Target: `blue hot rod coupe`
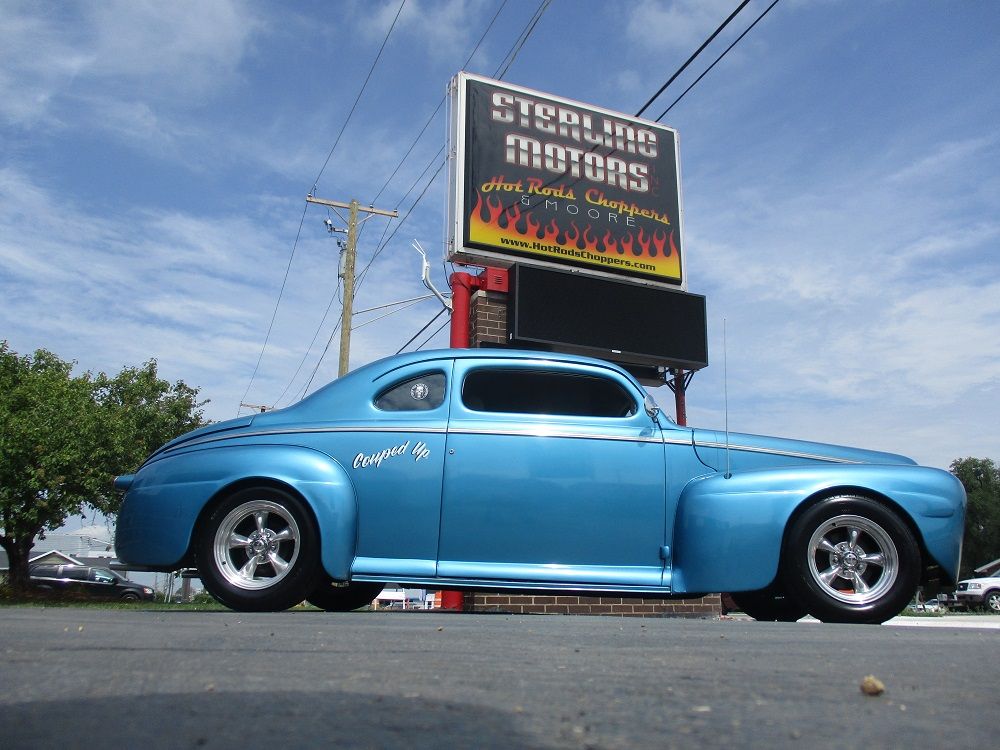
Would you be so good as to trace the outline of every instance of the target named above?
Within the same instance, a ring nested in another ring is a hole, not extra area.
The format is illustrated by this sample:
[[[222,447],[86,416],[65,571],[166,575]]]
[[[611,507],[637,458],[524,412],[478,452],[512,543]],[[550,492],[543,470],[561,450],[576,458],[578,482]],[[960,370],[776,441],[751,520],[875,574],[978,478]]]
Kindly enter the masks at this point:
[[[489,349],[421,352],[388,358],[353,371],[290,407],[205,426],[169,442],[149,457],[136,474],[116,478],[116,486],[126,492],[117,527],[117,553],[127,563],[165,571],[196,565],[207,590],[225,605],[238,610],[281,610],[305,599],[326,610],[351,610],[370,602],[388,581],[426,588],[515,590],[678,598],[725,590],[756,619],[794,620],[808,613],[826,622],[879,623],[901,612],[923,580],[956,581],[965,513],[965,493],[955,476],[896,455],[836,446],[680,427],[665,416],[631,375],[608,362],[568,355]]]

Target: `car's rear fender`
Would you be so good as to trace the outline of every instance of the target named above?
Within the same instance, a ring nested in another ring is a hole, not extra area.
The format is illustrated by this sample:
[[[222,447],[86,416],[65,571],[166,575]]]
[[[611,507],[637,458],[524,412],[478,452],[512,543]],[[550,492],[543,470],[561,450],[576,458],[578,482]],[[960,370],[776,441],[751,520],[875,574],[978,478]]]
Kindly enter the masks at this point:
[[[965,494],[960,482],[947,472],[918,465],[834,465],[769,469],[733,473],[728,479],[721,473],[693,480],[683,489],[678,506],[673,555],[672,587],[675,592],[734,591],[755,590],[767,586],[777,575],[785,531],[795,512],[831,494],[865,495],[895,508],[916,533],[927,563],[939,565],[944,575],[954,581],[958,568],[965,511]]]
[[[358,512],[354,488],[345,470],[328,455],[309,448],[285,445],[253,445],[203,449],[166,456],[146,465],[137,473],[124,501],[117,525],[116,547],[119,557],[126,562],[161,569],[173,569],[192,562],[194,534],[200,520],[213,505],[237,490],[255,486],[276,486],[289,489],[304,500],[312,512],[319,531],[322,564],[329,575],[337,580],[347,580],[355,553]]]

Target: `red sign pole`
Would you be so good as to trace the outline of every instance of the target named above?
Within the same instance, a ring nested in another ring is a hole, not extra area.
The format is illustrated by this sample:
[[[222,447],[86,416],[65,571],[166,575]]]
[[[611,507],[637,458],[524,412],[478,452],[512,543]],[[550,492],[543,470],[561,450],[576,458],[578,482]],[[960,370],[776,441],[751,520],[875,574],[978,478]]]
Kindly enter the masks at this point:
[[[470,306],[472,290],[476,285],[476,279],[470,274],[462,272],[452,273],[449,280],[452,291],[452,312],[450,328],[450,347],[455,348],[469,348],[470,342],[469,328]],[[462,591],[442,590],[440,607],[447,610],[462,611],[464,607],[464,595]]]
[[[675,386],[674,390],[676,413],[676,421],[679,426],[687,426],[686,413],[686,386],[684,369],[679,368],[674,369],[674,380]]]
[[[452,312],[450,330],[450,348],[469,348],[470,344],[469,326],[470,304],[472,290],[476,283],[476,279],[470,274],[463,272],[452,273],[449,279],[452,291]]]

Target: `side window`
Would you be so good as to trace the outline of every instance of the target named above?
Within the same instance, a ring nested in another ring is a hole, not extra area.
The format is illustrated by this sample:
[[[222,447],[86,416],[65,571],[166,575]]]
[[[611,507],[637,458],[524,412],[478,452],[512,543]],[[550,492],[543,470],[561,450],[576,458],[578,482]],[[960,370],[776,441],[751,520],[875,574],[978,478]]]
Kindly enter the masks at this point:
[[[102,583],[113,583],[114,577],[108,572],[98,569],[94,569],[92,572],[92,580]]]
[[[64,577],[74,580],[87,580],[89,572],[88,568],[79,566],[65,566],[63,571]]]
[[[399,383],[382,392],[375,400],[375,407],[384,411],[419,411],[435,409],[443,403],[445,395],[446,377],[440,373],[429,373]]]
[[[636,404],[632,396],[615,381],[594,376],[566,373],[508,369],[483,369],[470,372],[464,382],[462,393],[463,405],[474,411],[620,418],[636,414]]]

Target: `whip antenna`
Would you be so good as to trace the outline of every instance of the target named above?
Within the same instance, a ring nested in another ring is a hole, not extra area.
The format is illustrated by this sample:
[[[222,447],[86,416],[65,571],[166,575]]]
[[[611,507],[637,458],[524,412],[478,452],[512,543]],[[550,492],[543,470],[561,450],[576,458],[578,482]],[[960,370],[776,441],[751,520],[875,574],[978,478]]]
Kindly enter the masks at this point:
[[[723,319],[723,343],[724,365],[724,401],[725,423],[725,441],[726,469],[725,478],[731,478],[730,449],[730,445],[728,415],[728,366],[726,318]]]

